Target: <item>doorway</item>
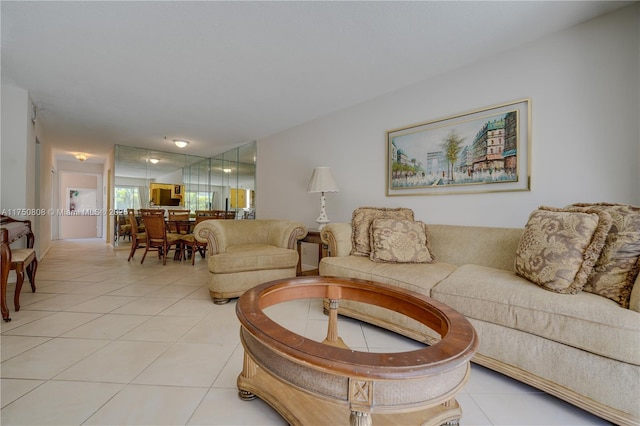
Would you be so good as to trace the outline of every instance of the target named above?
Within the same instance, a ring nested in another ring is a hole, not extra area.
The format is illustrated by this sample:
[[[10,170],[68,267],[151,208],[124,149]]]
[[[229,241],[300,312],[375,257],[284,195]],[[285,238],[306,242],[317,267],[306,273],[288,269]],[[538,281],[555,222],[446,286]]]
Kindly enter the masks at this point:
[[[102,237],[102,224],[101,203],[98,190],[101,186],[101,175],[70,172],[60,172],[58,205],[62,207],[59,210],[59,234],[61,239],[93,238]]]

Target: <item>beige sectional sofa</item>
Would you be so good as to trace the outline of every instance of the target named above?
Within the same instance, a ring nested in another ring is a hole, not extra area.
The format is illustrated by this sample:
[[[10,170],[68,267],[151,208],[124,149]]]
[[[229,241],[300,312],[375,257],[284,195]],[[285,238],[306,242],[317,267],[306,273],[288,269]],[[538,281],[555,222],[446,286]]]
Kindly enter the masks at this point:
[[[432,297],[451,306],[466,316],[478,332],[480,344],[474,362],[500,372],[558,397],[616,424],[640,424],[640,278],[636,278],[628,310],[611,299],[583,291],[573,294],[559,294],[542,288],[514,272],[516,254],[524,229],[443,225],[427,225],[428,247],[435,259],[433,263],[404,263],[374,262],[369,257],[352,255],[354,231],[351,223],[333,223],[325,226],[321,232],[322,241],[328,245],[330,256],[321,259],[320,275],[360,278],[394,285]],[[340,313],[372,323],[427,343],[437,341],[438,336],[432,331],[389,310],[352,301],[341,301]]]

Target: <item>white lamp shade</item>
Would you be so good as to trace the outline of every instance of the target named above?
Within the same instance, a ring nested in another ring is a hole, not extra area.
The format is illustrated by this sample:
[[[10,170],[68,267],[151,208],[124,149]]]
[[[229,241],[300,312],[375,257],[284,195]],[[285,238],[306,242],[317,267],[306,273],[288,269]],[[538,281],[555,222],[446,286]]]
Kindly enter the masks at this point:
[[[336,183],[331,171],[330,167],[316,167],[313,172],[307,188],[307,192],[312,193],[323,192],[338,192],[339,190]]]

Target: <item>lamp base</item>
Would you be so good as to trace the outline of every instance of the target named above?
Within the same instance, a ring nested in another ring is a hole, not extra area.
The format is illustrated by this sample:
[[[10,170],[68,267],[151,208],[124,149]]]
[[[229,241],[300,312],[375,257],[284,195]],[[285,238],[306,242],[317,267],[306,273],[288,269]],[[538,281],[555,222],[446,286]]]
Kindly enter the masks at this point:
[[[318,223],[318,229],[321,230],[326,224],[330,223],[330,221],[326,213],[325,209],[326,201],[324,193],[324,191],[321,196],[321,210],[320,214],[316,220],[316,223]]]
[[[318,225],[317,229],[320,230],[321,230],[330,222],[328,219],[324,221],[316,220],[316,222]]]

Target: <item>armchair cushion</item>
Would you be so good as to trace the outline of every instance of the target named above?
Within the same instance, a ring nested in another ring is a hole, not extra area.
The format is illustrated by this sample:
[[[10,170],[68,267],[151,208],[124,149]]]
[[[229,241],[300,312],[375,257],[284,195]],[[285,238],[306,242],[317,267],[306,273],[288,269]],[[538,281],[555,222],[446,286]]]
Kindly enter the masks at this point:
[[[209,262],[209,270],[213,273],[229,273],[245,271],[252,271],[274,269],[291,268],[296,266],[298,261],[297,251],[264,244],[247,244],[245,245],[237,245],[229,247],[226,252],[210,257]]]

